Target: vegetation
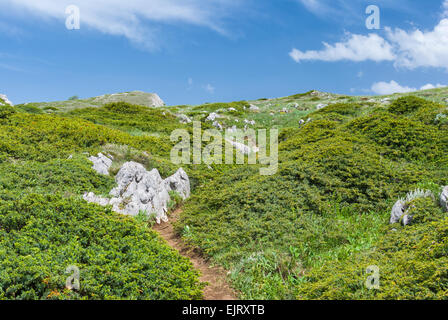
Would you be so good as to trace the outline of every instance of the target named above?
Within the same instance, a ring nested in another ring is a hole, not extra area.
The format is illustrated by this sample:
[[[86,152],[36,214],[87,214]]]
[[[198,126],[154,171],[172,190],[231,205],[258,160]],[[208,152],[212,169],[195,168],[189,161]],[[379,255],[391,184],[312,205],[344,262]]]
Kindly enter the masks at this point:
[[[251,128],[279,128],[279,170],[274,176],[260,176],[259,165],[184,165],[192,184],[192,196],[186,202],[172,192],[170,209],[184,207],[176,229],[189,243],[229,271],[229,281],[243,299],[446,299],[448,282],[447,261],[448,215],[441,210],[436,200],[442,186],[448,185],[448,107],[441,102],[448,94],[443,88],[409,95],[395,95],[391,104],[381,103],[382,98],[340,96],[312,91],[284,98],[172,107],[152,108],[117,102],[101,106],[74,109],[65,105],[39,104],[0,107],[0,299],[201,299],[201,285],[191,264],[170,248],[151,230],[152,218],[144,215],[133,218],[118,215],[105,208],[84,202],[81,197],[86,190],[105,196],[114,185],[113,176],[125,161],[133,160],[160,171],[164,178],[179,168],[170,162],[171,131],[180,128],[192,133],[191,124],[181,124],[175,114],[182,113],[202,122],[204,130],[213,126],[206,118],[212,111],[220,114],[219,122],[225,127],[244,127],[246,119],[255,121]],[[388,224],[392,205],[406,194],[412,223],[405,227]],[[100,176],[93,171],[86,156],[100,151],[115,157],[110,176]],[[81,291],[65,289],[66,267],[74,264],[81,269]],[[368,266],[377,266],[380,271],[380,288],[369,290],[365,284]],[[258,106],[258,113],[248,109],[250,103]],[[316,111],[317,104],[329,105]]]

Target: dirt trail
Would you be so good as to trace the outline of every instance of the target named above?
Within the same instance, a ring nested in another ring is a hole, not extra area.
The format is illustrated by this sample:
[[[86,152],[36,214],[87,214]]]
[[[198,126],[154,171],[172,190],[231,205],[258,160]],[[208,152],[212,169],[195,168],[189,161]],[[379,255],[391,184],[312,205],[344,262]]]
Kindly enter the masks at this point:
[[[226,271],[218,267],[212,267],[201,255],[186,244],[174,230],[172,223],[176,221],[179,217],[179,215],[183,210],[178,209],[170,215],[170,221],[166,223],[157,224],[152,228],[156,231],[166,240],[171,247],[175,249],[183,256],[189,259],[195,268],[201,272],[200,281],[209,283],[204,290],[204,300],[236,300],[237,298],[235,293],[226,282]]]

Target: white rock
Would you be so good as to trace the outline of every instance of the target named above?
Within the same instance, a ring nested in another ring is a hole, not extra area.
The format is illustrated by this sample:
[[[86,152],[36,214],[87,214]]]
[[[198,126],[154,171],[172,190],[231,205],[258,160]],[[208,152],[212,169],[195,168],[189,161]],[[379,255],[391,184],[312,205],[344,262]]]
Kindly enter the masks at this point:
[[[3,102],[1,101],[0,100],[0,105],[4,105],[4,104],[8,105],[13,106],[13,104],[8,98],[6,95],[0,94],[0,99],[4,101]]]
[[[190,182],[188,176],[182,168],[177,171],[174,175],[164,180],[161,177],[157,169],[154,169],[148,172],[141,164],[134,162],[127,162],[121,168],[115,178],[117,185],[110,193],[111,199],[99,197],[92,193],[87,193],[83,195],[84,200],[104,206],[111,205],[114,211],[122,214],[135,216],[142,212],[148,215],[154,214],[157,223],[168,220],[166,213],[168,209],[168,203],[170,200],[169,191],[175,190],[185,199],[190,196]]]
[[[220,118],[220,115],[214,112],[210,113],[208,117],[207,116],[206,121],[215,121],[215,119]]]
[[[223,130],[223,127],[218,121],[214,121],[213,124],[213,126],[219,130]]]
[[[97,196],[92,192],[88,193],[86,193],[83,195],[83,199],[87,201],[87,202],[99,204],[99,205],[104,206],[109,205],[109,201],[110,202],[108,198],[105,198]]]
[[[444,211],[448,212],[448,186],[445,186],[440,196],[440,203]]]
[[[190,194],[190,183],[189,178],[185,171],[181,168],[175,173],[175,174],[171,176],[164,180],[165,186],[168,191],[175,191],[184,199],[185,199],[189,198]]]
[[[260,108],[252,104],[250,104],[249,109],[252,111],[259,111],[260,109]]]
[[[183,114],[178,114],[177,116],[181,123],[186,124],[191,123],[192,121],[187,115]]]
[[[237,111],[235,108],[231,107],[227,109],[229,110],[228,111],[232,112]]]
[[[100,174],[105,175],[109,175],[109,168],[110,168],[112,164],[112,160],[107,157],[101,153],[99,153],[97,157],[92,156],[88,159],[93,163],[92,169],[93,169]]]
[[[405,202],[401,200],[398,200],[394,205],[391,212],[390,223],[391,224],[398,223],[403,215],[404,215],[406,210],[405,206],[406,206]]]
[[[319,104],[316,106],[316,110],[319,110],[328,106],[327,104]]]

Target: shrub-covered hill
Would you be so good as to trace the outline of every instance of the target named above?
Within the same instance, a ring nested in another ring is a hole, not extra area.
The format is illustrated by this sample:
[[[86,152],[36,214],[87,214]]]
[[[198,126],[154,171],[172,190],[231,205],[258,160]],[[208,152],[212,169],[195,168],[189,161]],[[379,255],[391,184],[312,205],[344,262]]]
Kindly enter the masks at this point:
[[[441,186],[448,184],[448,124],[441,115],[448,114],[447,106],[410,96],[398,99],[390,105],[382,106],[365,103],[334,104],[308,115],[312,121],[299,127],[284,129],[280,136],[278,173],[273,176],[259,176],[257,168],[243,167],[229,171],[198,190],[187,204],[178,227],[181,231],[188,225],[188,239],[219,263],[230,269],[232,282],[242,293],[243,298],[281,299],[314,298],[423,298],[417,292],[424,286],[426,297],[448,297],[442,289],[448,287],[448,280],[441,275],[441,284],[432,283],[445,268],[441,268],[446,258],[445,241],[441,238],[439,255],[423,255],[414,248],[424,248],[428,241],[438,237],[435,228],[443,228],[443,215],[437,206],[428,204],[423,208],[440,220],[440,224],[427,222],[399,231],[393,236],[389,236],[388,222],[391,207],[398,198],[417,188],[430,189],[439,194]],[[365,272],[366,265],[379,265],[386,279],[378,291],[362,290],[363,282],[357,281],[368,276]],[[410,276],[419,273],[417,267],[432,266],[412,283]],[[390,246],[397,246],[396,260],[391,258]],[[363,263],[359,263],[360,256],[367,256]],[[422,237],[429,230],[428,237]]]
[[[101,151],[115,156],[110,172],[115,174],[122,162],[132,160],[144,164],[147,169],[157,168],[165,178],[179,168],[170,162],[170,151],[173,145],[169,137],[172,130],[182,128],[192,131],[191,124],[182,124],[180,113],[203,123],[203,129],[212,127],[212,121],[205,120],[212,111],[219,114],[218,120],[224,127],[279,128],[279,169],[274,176],[260,176],[259,165],[183,165],[192,182],[192,197],[185,203],[177,229],[184,239],[214,261],[228,269],[231,284],[245,299],[386,299],[447,298],[445,223],[448,217],[432,199],[416,199],[412,208],[416,218],[410,226],[389,225],[390,210],[397,199],[416,189],[429,189],[437,196],[442,186],[448,185],[448,107],[441,102],[448,97],[445,88],[392,97],[390,102],[382,97],[349,97],[313,91],[284,98],[159,108],[154,109],[122,103],[113,103],[93,108],[60,108],[53,110],[33,105],[0,106],[0,262],[0,298],[169,299],[200,299],[202,286],[190,263],[173,251],[139,219],[124,217],[98,206],[85,203],[80,197],[86,190],[104,196],[114,184],[113,178],[96,174],[86,156]],[[65,290],[65,267],[76,264],[81,270],[81,292]],[[380,290],[369,290],[363,285],[367,277],[366,268],[372,265],[380,267]]]
[[[142,160],[147,166],[161,164],[160,157],[168,155],[172,144],[164,138],[149,136],[134,136],[122,130],[113,129],[70,115],[31,114],[10,106],[0,106],[0,299],[198,299],[202,297],[202,285],[199,281],[199,275],[190,262],[168,246],[159,236],[138,219],[123,216],[99,206],[86,203],[81,196],[86,190],[106,195],[114,184],[113,178],[99,175],[92,169],[85,153],[93,154],[106,148],[119,153],[123,160]],[[67,278],[71,275],[65,272],[68,266],[77,266],[80,271],[80,291],[71,291],[65,288]],[[163,169],[167,172],[173,169],[167,164]]]

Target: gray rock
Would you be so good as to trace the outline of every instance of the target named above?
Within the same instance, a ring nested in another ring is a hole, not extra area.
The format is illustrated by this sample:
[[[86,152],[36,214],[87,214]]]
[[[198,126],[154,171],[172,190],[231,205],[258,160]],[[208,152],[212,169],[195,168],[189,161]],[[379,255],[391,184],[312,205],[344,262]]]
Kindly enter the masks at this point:
[[[213,124],[214,127],[219,130],[223,130],[223,126],[217,121],[214,121]]]
[[[188,176],[183,169],[179,169],[174,175],[164,180],[161,177],[157,169],[154,169],[148,172],[141,164],[134,162],[127,162],[121,168],[115,178],[117,186],[111,190],[110,194],[111,198],[105,198],[97,196],[92,193],[87,193],[83,195],[84,200],[104,206],[108,205],[112,206],[113,211],[127,215],[135,216],[142,212],[148,215],[154,214],[157,223],[168,220],[166,213],[168,209],[168,202],[170,201],[169,190],[175,190],[185,199],[190,196],[190,182]]]
[[[305,124],[305,121],[302,119],[299,120],[299,125],[301,125]]]
[[[102,206],[105,206],[110,204],[110,200],[107,198],[105,198],[97,196],[92,192],[88,193],[86,193],[83,195],[83,199],[88,202],[90,203],[94,203],[98,204]]]
[[[394,205],[391,212],[390,223],[390,224],[399,223],[401,218],[405,213],[406,209],[406,205],[404,201],[400,200],[398,200]]]
[[[324,108],[328,106],[327,104],[319,104],[316,106],[316,110],[319,110]]]
[[[259,111],[260,109],[260,108],[252,104],[249,106],[249,109],[252,111]]]
[[[168,191],[175,191],[184,199],[185,199],[189,198],[190,194],[190,183],[189,178],[185,171],[181,168],[175,173],[175,174],[171,176],[164,180],[165,186]]]
[[[177,116],[181,123],[186,124],[191,123],[192,121],[187,115],[183,114],[178,114]]]
[[[227,130],[229,133],[233,133],[237,131],[237,127],[238,126],[234,125],[232,127],[227,129]]]
[[[113,207],[115,211],[128,215],[135,216],[142,212],[148,215],[155,214],[157,224],[161,221],[167,221],[167,205],[170,198],[164,182],[161,177],[157,169],[154,169],[149,172],[140,164],[135,162],[127,162],[122,167],[115,178],[117,185],[110,193],[111,196],[118,199],[111,199],[114,203]]]
[[[210,113],[208,117],[207,116],[206,121],[215,121],[215,119],[220,118],[220,115],[216,114],[218,113],[213,112],[211,113]]]
[[[112,160],[101,153],[99,153],[96,157],[92,156],[88,158],[93,164],[92,169],[93,169],[100,174],[105,175],[109,175],[109,168],[110,168],[112,164]]]
[[[440,196],[440,204],[442,207],[444,211],[448,212],[448,186],[445,186]]]
[[[150,107],[161,107],[165,105],[164,101],[155,93],[148,93],[140,91],[133,91],[131,92],[120,93],[110,94],[104,95],[93,98],[94,101],[101,104],[107,104],[113,102],[123,102]]]

